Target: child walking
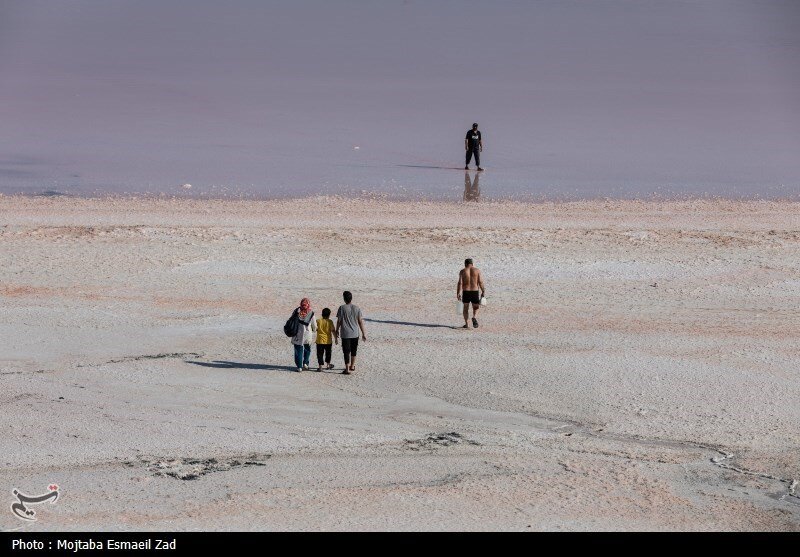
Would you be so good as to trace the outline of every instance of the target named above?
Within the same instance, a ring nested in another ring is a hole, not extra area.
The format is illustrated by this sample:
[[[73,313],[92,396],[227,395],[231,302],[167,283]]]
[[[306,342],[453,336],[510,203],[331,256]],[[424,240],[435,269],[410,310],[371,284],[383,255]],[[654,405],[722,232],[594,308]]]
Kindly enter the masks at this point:
[[[334,367],[331,363],[332,347],[332,339],[338,344],[338,336],[335,330],[333,321],[329,319],[331,311],[328,307],[322,310],[322,319],[318,319],[316,323],[317,335],[316,341],[317,357],[319,366],[317,370],[319,372],[323,370],[323,360],[326,365],[326,369],[331,369]]]

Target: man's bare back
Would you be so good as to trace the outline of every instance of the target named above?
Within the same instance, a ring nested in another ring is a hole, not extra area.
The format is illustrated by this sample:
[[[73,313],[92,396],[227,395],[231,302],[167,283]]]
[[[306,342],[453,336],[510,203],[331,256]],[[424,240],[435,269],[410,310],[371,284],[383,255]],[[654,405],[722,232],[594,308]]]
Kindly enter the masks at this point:
[[[482,291],[481,271],[477,267],[469,266],[460,271],[461,290],[474,291],[479,290],[479,284]]]

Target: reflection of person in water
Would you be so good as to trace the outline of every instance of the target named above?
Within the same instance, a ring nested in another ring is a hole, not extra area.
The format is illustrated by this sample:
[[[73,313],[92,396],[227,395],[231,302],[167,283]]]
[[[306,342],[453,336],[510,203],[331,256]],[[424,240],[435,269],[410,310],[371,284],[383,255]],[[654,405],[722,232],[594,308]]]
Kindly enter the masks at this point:
[[[470,179],[470,172],[465,172],[464,185],[464,201],[478,201],[480,196],[479,178],[479,174],[475,172],[474,178]]]

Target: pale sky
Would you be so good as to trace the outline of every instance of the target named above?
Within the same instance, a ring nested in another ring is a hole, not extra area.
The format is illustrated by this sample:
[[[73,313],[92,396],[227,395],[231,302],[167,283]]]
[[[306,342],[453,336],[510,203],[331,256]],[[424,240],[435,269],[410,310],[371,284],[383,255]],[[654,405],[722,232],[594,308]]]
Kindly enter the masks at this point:
[[[642,192],[787,195],[800,194],[800,5],[797,1],[420,1],[298,1],[0,0],[0,193],[55,191],[84,194],[98,191],[169,192],[186,181],[200,194],[298,195],[312,192],[387,191],[394,194],[448,196],[463,186],[463,174],[415,167],[463,167],[463,136],[472,121],[479,121],[486,143],[482,191],[501,196],[516,194],[623,195]]]

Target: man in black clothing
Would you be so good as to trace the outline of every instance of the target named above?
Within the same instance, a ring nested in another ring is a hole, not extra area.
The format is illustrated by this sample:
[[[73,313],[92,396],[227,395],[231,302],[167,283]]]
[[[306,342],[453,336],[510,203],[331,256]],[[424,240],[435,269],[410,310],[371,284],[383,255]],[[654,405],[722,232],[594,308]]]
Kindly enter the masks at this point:
[[[468,170],[468,166],[473,155],[474,155],[478,172],[483,170],[480,166],[480,153],[482,150],[482,144],[481,133],[478,129],[478,124],[474,123],[471,130],[468,131],[465,138],[466,159],[465,166],[465,170]]]

